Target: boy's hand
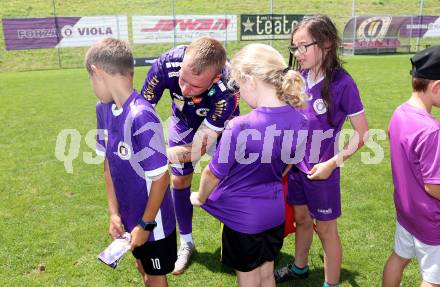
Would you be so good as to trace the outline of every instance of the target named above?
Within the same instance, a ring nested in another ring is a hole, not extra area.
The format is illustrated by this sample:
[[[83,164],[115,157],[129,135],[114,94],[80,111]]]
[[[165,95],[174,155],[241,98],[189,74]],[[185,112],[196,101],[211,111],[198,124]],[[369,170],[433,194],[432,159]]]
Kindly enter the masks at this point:
[[[111,237],[113,240],[123,235],[125,231],[123,226],[122,223],[121,219],[119,215],[111,215],[110,218],[109,233]]]
[[[324,180],[328,179],[337,165],[335,160],[333,159],[329,159],[331,160],[325,161],[326,162],[316,164],[310,171],[309,175],[307,175],[308,179],[313,180]]]
[[[205,202],[205,200],[202,200],[200,197],[200,196],[199,192],[192,192],[190,196],[190,200],[192,205],[196,206],[200,206],[204,204]]]
[[[137,225],[136,225],[134,229],[132,230],[131,235],[130,250],[134,250],[133,249],[142,245],[147,241],[150,233],[150,231],[144,230],[141,226]]]

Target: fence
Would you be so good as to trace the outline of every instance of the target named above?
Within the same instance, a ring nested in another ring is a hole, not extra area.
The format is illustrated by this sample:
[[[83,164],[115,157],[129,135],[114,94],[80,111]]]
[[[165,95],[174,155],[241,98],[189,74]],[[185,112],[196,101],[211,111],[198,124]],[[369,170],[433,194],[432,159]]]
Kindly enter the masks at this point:
[[[345,26],[353,16],[360,15],[440,15],[440,7],[437,0],[428,0],[420,2],[416,0],[395,0],[369,1],[337,0],[326,1],[314,0],[303,1],[277,0],[257,1],[245,0],[241,1],[223,0],[204,1],[200,0],[152,1],[133,0],[129,1],[106,1],[102,0],[92,1],[79,0],[73,1],[50,0],[46,1],[38,0],[27,1],[21,0],[3,1],[0,5],[0,18],[24,18],[92,16],[108,16],[117,15],[127,18],[127,38],[132,44],[135,57],[154,57],[173,46],[184,42],[177,40],[181,36],[182,32],[173,30],[168,42],[151,41],[147,44],[133,37],[138,17],[149,15],[158,16],[168,16],[176,20],[185,15],[196,15],[201,16],[214,15],[228,17],[233,16],[237,17],[237,27],[228,27],[225,32],[233,28],[237,34],[236,40],[226,32],[222,40],[230,53],[235,51],[252,40],[241,41],[240,27],[245,24],[240,22],[240,14],[291,14],[302,15],[324,13],[332,17],[342,36]],[[9,71],[82,67],[83,59],[87,47],[63,47],[26,50],[6,50],[3,34],[3,26],[0,22],[0,72]],[[424,38],[418,39],[414,34],[402,41],[400,45],[414,51],[419,47],[439,43],[438,38]],[[267,40],[255,40],[256,41],[271,44],[287,56],[287,40]],[[356,34],[351,41],[355,44]]]

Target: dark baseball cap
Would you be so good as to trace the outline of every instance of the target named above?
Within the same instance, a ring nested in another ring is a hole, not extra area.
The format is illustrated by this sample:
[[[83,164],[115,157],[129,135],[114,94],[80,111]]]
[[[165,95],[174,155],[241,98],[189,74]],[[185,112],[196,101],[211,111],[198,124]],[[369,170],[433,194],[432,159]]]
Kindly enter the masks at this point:
[[[411,58],[412,68],[411,73],[413,77],[417,78],[433,80],[440,80],[440,44],[426,49],[418,53]]]

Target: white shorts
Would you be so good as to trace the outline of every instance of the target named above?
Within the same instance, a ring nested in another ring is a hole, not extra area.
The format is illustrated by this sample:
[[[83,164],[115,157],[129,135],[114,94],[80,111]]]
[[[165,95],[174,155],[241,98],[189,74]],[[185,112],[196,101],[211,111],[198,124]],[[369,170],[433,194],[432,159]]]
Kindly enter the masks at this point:
[[[421,274],[424,281],[434,284],[440,284],[440,245],[427,245],[418,240],[397,222],[396,222],[395,245],[394,250],[397,255],[406,259],[410,259],[416,257],[418,262]]]

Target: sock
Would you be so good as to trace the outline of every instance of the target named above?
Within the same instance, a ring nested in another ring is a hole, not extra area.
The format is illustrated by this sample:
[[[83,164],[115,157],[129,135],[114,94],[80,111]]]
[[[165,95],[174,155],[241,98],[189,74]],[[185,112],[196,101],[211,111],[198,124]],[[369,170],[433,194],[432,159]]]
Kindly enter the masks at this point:
[[[301,274],[299,275],[306,273],[309,269],[308,265],[304,266],[306,267],[300,268],[295,265],[297,264],[293,264],[291,270],[293,272],[297,274]]]
[[[172,188],[172,192],[177,222],[180,235],[192,234],[192,227],[193,207],[190,201],[190,193],[191,195],[190,187],[186,187],[188,188],[180,189]]]
[[[180,237],[180,241],[181,245],[186,243],[190,243],[189,242],[194,244],[193,238],[192,237],[192,233],[188,233],[190,234],[181,234]]]
[[[337,284],[330,284],[326,282],[324,282],[322,286],[323,287],[339,287],[339,283]]]

